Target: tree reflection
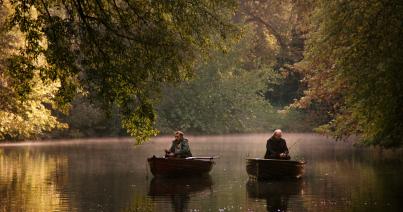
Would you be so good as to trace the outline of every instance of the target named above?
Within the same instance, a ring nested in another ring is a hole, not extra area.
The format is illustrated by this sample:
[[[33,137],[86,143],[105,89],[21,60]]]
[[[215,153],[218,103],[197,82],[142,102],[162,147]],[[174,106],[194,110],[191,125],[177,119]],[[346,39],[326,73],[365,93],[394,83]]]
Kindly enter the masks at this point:
[[[266,203],[267,211],[287,211],[288,207],[288,200],[291,195],[299,195],[303,193],[303,186],[304,184],[302,179],[299,180],[273,181],[262,182],[260,181],[249,180],[246,185],[247,190],[249,198],[256,199],[265,199]]]
[[[202,176],[204,177],[181,178],[160,178],[156,177],[151,180],[149,188],[149,194],[156,202],[160,201],[164,201],[171,202],[172,208],[175,211],[179,212],[183,211],[187,211],[188,203],[190,199],[190,195],[197,193],[198,196],[203,195],[204,192],[209,193],[210,189],[212,185],[212,180],[210,176]]]
[[[68,176],[61,174],[67,167],[67,159],[64,157],[54,157],[42,154],[38,154],[28,151],[22,152],[4,151],[0,156],[0,211],[19,211],[27,209],[34,211],[54,211],[73,210],[70,208],[64,208],[67,204],[60,191],[60,189],[67,181]]]

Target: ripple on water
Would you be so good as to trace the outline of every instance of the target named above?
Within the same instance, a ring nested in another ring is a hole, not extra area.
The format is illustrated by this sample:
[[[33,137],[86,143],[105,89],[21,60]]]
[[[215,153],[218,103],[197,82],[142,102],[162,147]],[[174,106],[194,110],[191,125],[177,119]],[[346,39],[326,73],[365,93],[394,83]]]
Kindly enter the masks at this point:
[[[0,211],[178,211],[262,211],[269,210],[310,211],[340,211],[351,210],[360,211],[384,209],[395,211],[402,207],[401,196],[403,171],[401,151],[383,152],[373,149],[356,149],[345,143],[337,143],[315,134],[284,134],[289,145],[297,142],[291,153],[295,157],[303,157],[307,162],[305,178],[298,182],[270,182],[255,184],[249,182],[245,169],[245,157],[260,157],[264,154],[267,135],[262,134],[241,135],[198,137],[189,137],[193,155],[220,155],[209,177],[194,179],[164,180],[155,180],[147,169],[146,158],[153,155],[159,156],[163,155],[163,150],[170,145],[171,137],[157,137],[152,142],[135,147],[131,139],[99,139],[67,140],[56,142],[43,142],[11,144],[0,144]]]

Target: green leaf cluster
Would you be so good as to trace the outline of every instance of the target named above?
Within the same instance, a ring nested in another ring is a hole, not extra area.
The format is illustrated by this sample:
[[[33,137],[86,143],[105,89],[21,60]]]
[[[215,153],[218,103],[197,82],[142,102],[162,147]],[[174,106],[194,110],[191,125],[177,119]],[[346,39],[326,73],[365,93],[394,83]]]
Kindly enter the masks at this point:
[[[309,88],[305,93],[305,98],[298,102],[303,105],[309,102],[321,103],[333,106],[328,111],[333,119],[327,124],[319,128],[320,131],[330,133],[337,138],[343,138],[355,134],[359,135],[364,143],[389,147],[399,146],[403,144],[403,74],[402,70],[403,64],[403,2],[398,0],[350,0],[334,1],[316,0],[305,57],[301,65],[305,68],[305,75]]]
[[[196,1],[180,0],[176,1],[154,0],[108,0],[104,1],[74,0],[70,1],[52,0],[33,1],[29,0],[11,0],[12,12],[8,25],[21,31],[26,42],[24,47],[11,59],[9,76],[16,81],[16,90],[20,96],[28,95],[32,90],[31,81],[35,70],[39,70],[39,75],[43,80],[60,81],[60,87],[55,98],[60,108],[69,104],[79,92],[83,92],[103,103],[104,108],[118,106],[123,118],[122,125],[140,142],[157,132],[153,127],[155,120],[154,103],[162,83],[183,81],[193,74],[194,61],[204,57],[212,48],[225,49],[222,40],[232,38],[237,32],[237,28],[229,22],[236,4],[234,0],[200,0]],[[46,65],[38,65],[39,60],[44,60]]]
[[[210,59],[199,64],[194,78],[188,82],[184,82],[175,87],[167,87],[163,89],[163,97],[161,102],[158,107],[159,122],[157,126],[164,133],[171,133],[172,131],[180,129],[190,133],[203,134],[239,133],[248,132],[259,132],[271,129],[277,122],[269,122],[271,116],[275,116],[275,112],[268,101],[265,100],[264,93],[269,82],[273,83],[281,77],[273,71],[273,70],[261,63],[259,58],[255,58],[252,52],[252,42],[250,42],[254,35],[250,32],[246,32],[241,41],[230,49],[226,55],[220,52],[213,53]]]

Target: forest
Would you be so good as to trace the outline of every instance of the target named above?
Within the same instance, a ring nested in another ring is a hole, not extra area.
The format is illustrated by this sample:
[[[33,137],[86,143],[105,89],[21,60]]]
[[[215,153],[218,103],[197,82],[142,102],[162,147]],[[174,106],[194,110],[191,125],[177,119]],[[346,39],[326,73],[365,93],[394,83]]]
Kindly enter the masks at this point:
[[[14,141],[43,139],[115,136],[132,136],[139,144],[158,134],[172,134],[176,129],[196,135],[269,132],[277,128],[290,132],[316,132],[342,140],[353,137],[361,144],[391,148],[400,147],[403,143],[403,0],[342,0],[338,1],[314,0],[179,0],[172,1],[158,0],[93,0],[1,0],[0,5],[0,141]]]

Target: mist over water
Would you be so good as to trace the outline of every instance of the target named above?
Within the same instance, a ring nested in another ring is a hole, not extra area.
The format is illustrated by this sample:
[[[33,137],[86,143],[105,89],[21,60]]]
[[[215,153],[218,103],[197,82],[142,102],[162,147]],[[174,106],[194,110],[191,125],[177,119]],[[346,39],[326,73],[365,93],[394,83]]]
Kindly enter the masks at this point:
[[[290,134],[285,133],[284,137],[287,141],[292,159],[303,159],[307,161],[305,177],[297,181],[280,181],[258,182],[250,181],[245,170],[245,157],[264,157],[267,134],[212,136],[189,136],[192,154],[196,156],[220,156],[209,176],[198,178],[170,179],[154,178],[148,169],[146,159],[152,155],[163,156],[163,149],[169,147],[172,137],[158,137],[143,145],[135,146],[131,138],[117,139],[91,139],[25,143],[0,145],[0,211],[267,211],[287,210],[292,211],[364,211],[372,210],[397,211],[402,207],[403,173],[403,152],[399,150],[383,150],[372,148],[357,148],[348,143],[334,141],[315,134]]]

